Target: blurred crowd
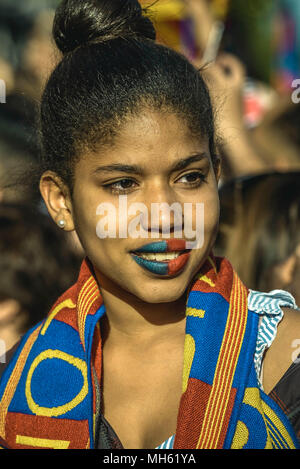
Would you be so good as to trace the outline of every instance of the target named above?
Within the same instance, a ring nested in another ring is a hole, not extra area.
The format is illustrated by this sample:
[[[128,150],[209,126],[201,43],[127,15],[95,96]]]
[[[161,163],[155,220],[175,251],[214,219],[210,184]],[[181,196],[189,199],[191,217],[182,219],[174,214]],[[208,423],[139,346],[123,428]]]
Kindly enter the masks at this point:
[[[215,111],[217,134],[217,148],[222,160],[222,176],[219,189],[221,202],[220,232],[214,254],[228,257],[244,282],[251,289],[266,291],[280,288],[291,292],[300,306],[300,31],[300,0],[142,0],[156,26],[159,41],[183,53],[201,70],[210,89]],[[83,256],[78,240],[63,233],[51,222],[40,197],[37,183],[23,175],[35,174],[39,158],[38,106],[44,84],[59,58],[51,37],[53,15],[59,0],[0,0],[0,81],[5,84],[5,96],[1,96],[0,107],[0,338],[9,350],[29,327],[42,319],[55,300],[74,282]]]

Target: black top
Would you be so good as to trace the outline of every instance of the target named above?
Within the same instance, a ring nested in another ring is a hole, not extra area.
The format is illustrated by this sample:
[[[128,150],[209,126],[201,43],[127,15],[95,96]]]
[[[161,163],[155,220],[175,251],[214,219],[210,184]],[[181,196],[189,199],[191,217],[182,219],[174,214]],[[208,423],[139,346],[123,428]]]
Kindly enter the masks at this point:
[[[300,355],[297,359],[290,367],[274,388],[269,394],[269,395],[281,408],[288,418],[292,425],[296,433],[297,438],[300,442]]]

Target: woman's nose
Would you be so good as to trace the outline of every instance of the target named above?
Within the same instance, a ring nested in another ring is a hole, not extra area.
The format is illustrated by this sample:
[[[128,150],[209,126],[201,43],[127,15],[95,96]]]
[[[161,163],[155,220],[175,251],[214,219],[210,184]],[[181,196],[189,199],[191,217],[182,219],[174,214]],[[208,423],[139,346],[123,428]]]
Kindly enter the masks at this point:
[[[141,223],[144,230],[151,232],[152,236],[157,238],[162,235],[166,236],[172,233],[176,237],[182,237],[183,221],[183,209],[182,205],[175,196],[174,191],[168,187],[156,186],[153,190],[148,193],[146,197],[146,202],[148,217],[142,217]]]

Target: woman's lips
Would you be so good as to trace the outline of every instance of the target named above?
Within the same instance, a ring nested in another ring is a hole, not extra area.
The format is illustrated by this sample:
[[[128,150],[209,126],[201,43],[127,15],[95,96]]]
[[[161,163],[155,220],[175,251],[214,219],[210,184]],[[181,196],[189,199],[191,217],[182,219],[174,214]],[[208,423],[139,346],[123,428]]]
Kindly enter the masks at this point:
[[[190,251],[186,250],[186,244],[185,240],[170,239],[164,241],[149,243],[134,251],[131,254],[134,260],[142,267],[151,272],[159,275],[168,276],[175,275],[181,271],[187,263],[190,256]]]

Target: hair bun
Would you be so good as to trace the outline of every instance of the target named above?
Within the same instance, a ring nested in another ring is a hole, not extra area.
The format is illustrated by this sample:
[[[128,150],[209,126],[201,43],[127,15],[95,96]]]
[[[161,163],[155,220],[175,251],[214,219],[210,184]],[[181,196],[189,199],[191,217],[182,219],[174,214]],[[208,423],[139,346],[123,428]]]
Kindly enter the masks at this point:
[[[78,47],[90,42],[97,41],[105,41],[119,37],[137,36],[155,40],[156,34],[152,23],[149,18],[143,16],[143,9],[137,0],[63,0],[56,11],[53,28],[53,36],[58,47],[63,54],[71,52]]]

